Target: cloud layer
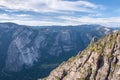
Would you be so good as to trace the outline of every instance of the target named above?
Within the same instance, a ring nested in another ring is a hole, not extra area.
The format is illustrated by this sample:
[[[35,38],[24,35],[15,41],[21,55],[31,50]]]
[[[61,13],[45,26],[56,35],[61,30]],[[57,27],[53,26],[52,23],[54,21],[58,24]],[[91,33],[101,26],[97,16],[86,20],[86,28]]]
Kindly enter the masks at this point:
[[[106,9],[105,5],[100,4],[96,4],[92,2],[90,2],[86,0],[35,0],[37,1],[33,0],[0,0],[0,22],[13,22],[28,25],[63,25],[72,25],[89,24],[99,24],[108,25],[108,26],[116,24],[118,25],[120,22],[120,17],[112,17],[114,16],[107,17],[103,15],[103,14]]]
[[[90,9],[95,9],[102,8],[102,7],[101,5],[97,5],[90,2],[84,0],[83,2],[83,0],[73,1],[69,1],[65,0],[67,1],[61,0],[36,0],[38,1],[32,0],[0,0],[0,7],[3,8],[10,10],[17,10],[28,11],[43,12],[55,12],[63,10],[64,11],[75,11],[88,12],[92,10]]]

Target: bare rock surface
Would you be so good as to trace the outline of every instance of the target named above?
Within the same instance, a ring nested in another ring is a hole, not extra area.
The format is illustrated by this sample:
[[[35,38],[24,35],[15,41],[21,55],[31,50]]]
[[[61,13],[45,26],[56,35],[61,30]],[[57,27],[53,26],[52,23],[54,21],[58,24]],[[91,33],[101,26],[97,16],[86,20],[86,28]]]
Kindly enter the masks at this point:
[[[105,37],[101,39],[96,42],[91,42],[91,43],[84,51],[80,52],[77,56],[70,58],[67,62],[63,62],[61,65],[51,72],[49,76],[41,80],[119,80],[120,80],[120,33],[119,31],[108,35]],[[40,80],[42,79],[38,79]]]

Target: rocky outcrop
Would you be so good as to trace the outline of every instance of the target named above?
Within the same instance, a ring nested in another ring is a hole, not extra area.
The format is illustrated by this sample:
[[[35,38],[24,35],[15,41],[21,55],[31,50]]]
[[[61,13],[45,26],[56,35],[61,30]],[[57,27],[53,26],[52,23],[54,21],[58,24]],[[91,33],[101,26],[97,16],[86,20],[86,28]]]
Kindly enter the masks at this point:
[[[80,52],[77,56],[70,58],[67,62],[63,62],[61,65],[51,72],[49,76],[41,80],[119,80],[120,80],[120,32],[115,32],[115,33],[107,35],[107,36],[101,39],[96,42],[91,42],[91,43],[84,51]],[[38,79],[40,80],[42,79]]]

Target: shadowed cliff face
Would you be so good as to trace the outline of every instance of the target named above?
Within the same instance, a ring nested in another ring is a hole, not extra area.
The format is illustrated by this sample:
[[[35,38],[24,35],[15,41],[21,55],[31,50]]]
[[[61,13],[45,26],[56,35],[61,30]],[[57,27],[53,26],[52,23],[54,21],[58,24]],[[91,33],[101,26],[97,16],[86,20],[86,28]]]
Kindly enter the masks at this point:
[[[93,37],[99,38],[111,32],[112,30],[113,29],[102,27],[104,26],[96,25],[90,25],[72,26],[64,27],[60,26],[36,27],[23,26],[11,23],[1,23],[0,26],[0,61],[2,61],[0,67],[1,74],[8,77],[10,77],[6,75],[8,72],[21,72],[18,75],[19,76],[22,74],[23,80],[26,80],[28,76],[29,77],[32,79],[32,80],[37,78],[38,77],[42,77],[47,76],[50,71],[63,61],[64,61],[71,57],[72,56],[76,55],[78,51],[83,50],[90,42]],[[36,75],[37,76],[32,75],[31,71]],[[18,78],[11,78],[15,80]],[[34,78],[32,78],[30,77],[34,76]],[[26,76],[25,79],[23,76]],[[23,72],[20,71],[25,71]]]
[[[120,32],[115,32],[115,33],[107,35],[107,36],[101,39],[96,42],[91,42],[91,43],[84,51],[80,52],[77,56],[70,58],[67,62],[63,62],[61,65],[51,72],[49,76],[46,78],[41,80],[120,80],[120,48]]]

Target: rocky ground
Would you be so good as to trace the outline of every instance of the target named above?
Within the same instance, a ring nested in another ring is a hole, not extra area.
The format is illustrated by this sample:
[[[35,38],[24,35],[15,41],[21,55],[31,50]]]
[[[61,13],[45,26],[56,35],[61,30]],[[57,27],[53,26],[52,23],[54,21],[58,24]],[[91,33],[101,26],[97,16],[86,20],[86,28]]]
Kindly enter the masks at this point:
[[[110,34],[105,37],[101,39],[96,42],[94,42],[92,41],[90,45],[83,51],[78,54],[77,56],[70,58],[67,62],[63,62],[61,65],[51,72],[49,76],[41,80],[120,80],[120,32],[115,32],[112,34]]]

